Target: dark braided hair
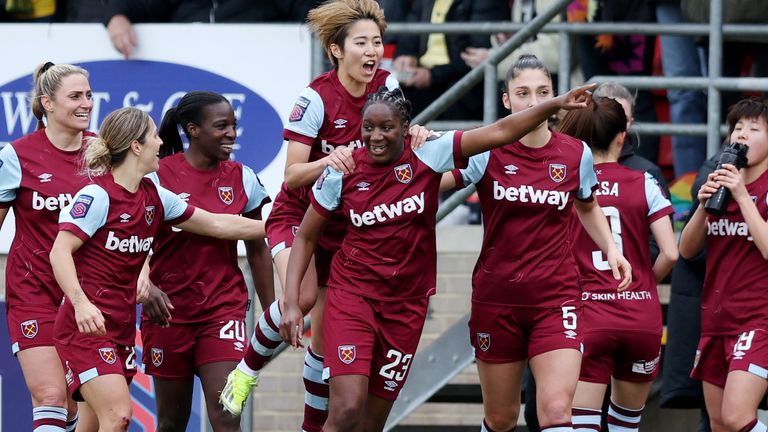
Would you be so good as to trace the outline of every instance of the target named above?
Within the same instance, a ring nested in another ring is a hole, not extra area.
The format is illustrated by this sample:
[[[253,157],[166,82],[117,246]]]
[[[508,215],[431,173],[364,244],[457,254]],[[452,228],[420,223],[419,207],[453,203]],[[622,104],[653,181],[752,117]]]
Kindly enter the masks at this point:
[[[202,120],[204,107],[224,102],[229,103],[229,101],[221,95],[216,93],[205,91],[193,91],[184,95],[179,101],[176,107],[169,109],[164,116],[158,133],[163,142],[160,151],[160,158],[177,153],[183,152],[183,145],[178,130],[179,124],[189,140],[189,132],[187,128],[189,123],[200,124]]]
[[[406,99],[402,91],[399,87],[390,91],[386,86],[382,86],[374,93],[369,94],[366,102],[363,108],[363,113],[370,106],[376,103],[385,103],[397,111],[400,115],[404,123],[409,123],[411,119],[411,115],[412,107],[411,102]]]

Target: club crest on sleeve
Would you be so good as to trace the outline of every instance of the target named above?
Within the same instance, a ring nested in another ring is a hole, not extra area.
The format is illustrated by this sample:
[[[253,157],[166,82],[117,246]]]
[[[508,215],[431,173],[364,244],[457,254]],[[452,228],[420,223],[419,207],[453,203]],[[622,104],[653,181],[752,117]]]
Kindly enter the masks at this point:
[[[229,205],[233,202],[234,196],[233,188],[228,186],[218,187],[218,194],[221,201],[225,204]]]
[[[289,116],[289,121],[294,122],[302,120],[303,117],[311,101],[303,96],[298,98]]]
[[[355,360],[356,356],[356,345],[339,345],[338,348],[338,355],[340,360],[345,364],[351,364]]]
[[[158,367],[163,363],[164,357],[164,353],[162,348],[158,348],[152,347],[150,352],[152,364],[156,367]]]
[[[99,354],[103,361],[109,364],[113,364],[116,362],[117,358],[116,352],[115,352],[114,348],[109,347],[111,348],[99,348]]]
[[[28,320],[20,323],[21,330],[24,337],[30,339],[34,338],[38,333],[39,328],[37,320]]]
[[[79,195],[73,204],[70,210],[70,216],[75,219],[77,219],[85,217],[93,201],[93,197],[88,195]]]
[[[491,335],[488,333],[483,333],[479,332],[476,334],[477,338],[477,344],[481,351],[486,352],[489,350],[491,342]]]
[[[146,205],[145,210],[144,218],[147,225],[152,225],[153,222],[155,217],[155,206],[147,206]]]
[[[400,182],[404,184],[409,184],[413,177],[413,172],[410,164],[407,163],[394,167],[394,172],[396,179]]]
[[[566,177],[566,164],[550,163],[549,166],[549,175],[551,179],[557,183],[562,182]]]

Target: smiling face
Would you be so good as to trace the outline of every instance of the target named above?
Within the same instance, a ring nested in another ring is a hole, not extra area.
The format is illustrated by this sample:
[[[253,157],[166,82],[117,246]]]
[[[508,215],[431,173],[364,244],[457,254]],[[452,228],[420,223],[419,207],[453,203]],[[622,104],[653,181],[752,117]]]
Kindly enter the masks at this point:
[[[358,83],[369,83],[374,77],[384,53],[382,37],[378,26],[373,20],[363,19],[355,22],[348,27],[347,34],[343,42],[343,47],[332,43],[330,47],[332,55],[338,60],[338,74],[345,75]]]
[[[388,104],[383,102],[379,102],[371,104],[363,113],[362,137],[371,158],[378,164],[387,164],[392,163],[399,159],[404,150],[404,138],[406,134],[408,125],[404,123],[398,111]]]
[[[140,166],[145,168],[142,170],[145,174],[157,171],[159,168],[159,154],[160,148],[163,143],[158,134],[157,128],[153,120],[150,117],[149,122],[149,126],[146,133],[143,138],[143,143],[139,143],[140,151],[138,155]]]
[[[765,118],[749,118],[743,117],[736,122],[730,137],[730,142],[735,142],[748,145],[749,149],[747,154],[748,164],[750,167],[764,163],[768,154],[768,125]]]
[[[229,159],[235,144],[237,126],[234,112],[229,102],[222,102],[213,104],[203,107],[200,124],[189,123],[188,127],[190,138],[190,149],[199,152],[207,158],[214,161],[224,161]]]
[[[91,89],[87,77],[79,73],[73,73],[61,79],[61,84],[52,97],[41,95],[41,102],[46,112],[46,116],[49,126],[74,131],[86,130],[90,123],[90,114],[93,106]]]

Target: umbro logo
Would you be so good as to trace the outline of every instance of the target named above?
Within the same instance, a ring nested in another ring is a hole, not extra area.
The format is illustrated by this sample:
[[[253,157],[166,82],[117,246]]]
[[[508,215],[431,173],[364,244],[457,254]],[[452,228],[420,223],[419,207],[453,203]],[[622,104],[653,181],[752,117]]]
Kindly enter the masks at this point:
[[[504,167],[506,171],[504,172],[507,174],[509,174],[516,175],[518,168],[517,166],[510,164],[511,165],[507,165]]]
[[[49,173],[44,173],[38,176],[39,180],[40,178],[40,183],[43,183],[50,182],[53,175]]]
[[[120,222],[122,223],[129,222],[130,220],[131,215],[127,213],[124,213],[120,215]]]
[[[370,184],[366,182],[361,182],[356,185],[359,191],[365,191],[369,190],[369,188]]]
[[[347,120],[345,119],[338,119],[334,121],[335,127],[336,128],[345,128],[346,126]]]
[[[180,199],[184,201],[188,201],[191,194],[184,192],[178,194],[179,199]]]

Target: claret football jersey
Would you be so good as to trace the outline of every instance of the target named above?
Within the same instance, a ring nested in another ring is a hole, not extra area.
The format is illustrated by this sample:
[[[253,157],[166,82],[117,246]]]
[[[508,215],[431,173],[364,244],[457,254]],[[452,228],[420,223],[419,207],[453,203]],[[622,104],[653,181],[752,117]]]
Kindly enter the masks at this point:
[[[707,215],[707,247],[706,272],[702,300],[702,335],[735,335],[744,331],[768,327],[768,295],[768,264],[755,244],[747,225],[737,203],[731,198],[723,217]],[[746,185],[747,191],[751,196],[762,219],[768,219],[768,170],[756,180]]]
[[[133,345],[135,333],[137,277],[163,222],[180,223],[190,218],[195,208],[184,202],[171,192],[156,185],[147,178],[142,179],[137,192],[130,192],[115,182],[110,173],[95,178],[93,183],[86,186],[77,193],[70,204],[60,212],[60,231],[69,231],[85,242],[73,255],[79,282],[88,299],[101,311],[106,321],[107,337],[122,345]],[[68,321],[62,324],[77,333],[71,302],[66,297],[59,316],[69,316]]]
[[[483,216],[484,236],[481,252],[473,272],[473,300],[485,303],[548,307],[558,306],[566,299],[573,299],[579,295],[578,272],[570,244],[570,220],[574,199],[592,200],[592,191],[596,184],[591,150],[580,140],[552,131],[551,140],[541,148],[527,147],[519,141],[472,157],[466,170],[454,174],[460,186],[472,183],[476,184]]]
[[[211,238],[184,231],[165,225],[160,230],[154,243],[151,264],[150,280],[169,296],[174,306],[172,322],[179,323],[213,321],[230,317],[236,312],[244,313],[248,294],[243,276],[238,266],[237,241]],[[270,201],[267,192],[254,172],[248,167],[234,161],[224,161],[212,170],[200,170],[193,167],[186,161],[183,152],[161,159],[159,171],[148,176],[155,182],[195,207],[214,213],[239,214],[249,214],[261,211],[261,207]]]
[[[621,329],[631,331],[660,332],[662,321],[656,281],[653,270],[648,241],[651,223],[673,213],[670,201],[665,197],[653,176],[645,172],[625,167],[617,163],[602,163],[594,166],[598,184],[595,194],[597,201],[608,220],[612,235],[617,247],[632,266],[632,283],[624,292],[617,292],[618,281],[614,279],[604,253],[599,249],[578,220],[577,214],[573,215],[574,238],[573,249],[581,273],[584,307],[598,317],[599,325],[586,321],[590,329]],[[655,323],[653,328],[640,327],[636,323]]]
[[[82,172],[82,148],[75,151],[60,150],[50,142],[43,128],[5,146],[0,152],[0,208],[12,207],[16,223],[14,239],[8,254],[6,266],[6,297],[9,304],[22,304],[57,308],[61,301],[63,294],[56,282],[50,265],[49,254],[58,230],[59,210],[69,204],[74,194],[90,181]],[[95,135],[86,131],[84,137]]]
[[[339,251],[334,257],[328,286],[357,293],[362,296],[384,301],[397,301],[428,296],[435,293],[436,265],[435,223],[441,173],[466,166],[466,159],[460,157],[461,131],[453,131],[428,141],[423,147],[414,151],[406,139],[404,152],[396,162],[386,165],[373,163],[366,148],[354,152],[356,167],[353,173],[344,175],[328,167],[313,187],[312,205],[319,213],[328,217],[334,211],[339,211],[348,222],[348,232]]]

